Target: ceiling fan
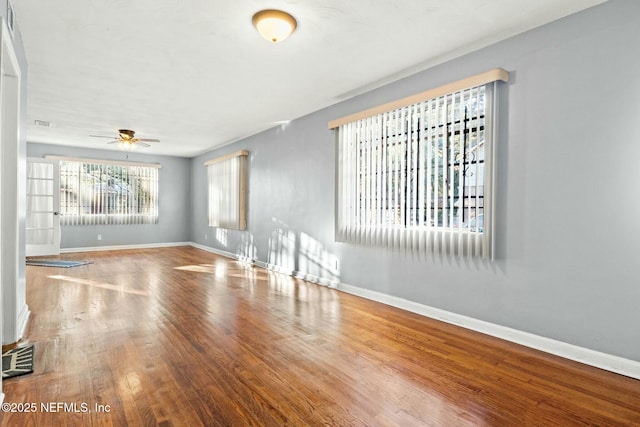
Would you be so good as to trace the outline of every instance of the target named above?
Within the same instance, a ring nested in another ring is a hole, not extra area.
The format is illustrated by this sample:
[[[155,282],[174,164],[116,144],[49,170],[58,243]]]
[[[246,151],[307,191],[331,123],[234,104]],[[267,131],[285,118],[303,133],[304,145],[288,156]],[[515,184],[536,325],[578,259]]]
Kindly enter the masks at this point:
[[[94,135],[90,135],[90,137],[107,138],[114,140],[106,143],[109,144],[120,143],[122,147],[131,148],[136,145],[147,147],[151,146],[146,142],[161,142],[157,139],[141,138],[135,138],[135,130],[123,129],[119,129],[118,132],[119,136],[115,137],[110,136]]]

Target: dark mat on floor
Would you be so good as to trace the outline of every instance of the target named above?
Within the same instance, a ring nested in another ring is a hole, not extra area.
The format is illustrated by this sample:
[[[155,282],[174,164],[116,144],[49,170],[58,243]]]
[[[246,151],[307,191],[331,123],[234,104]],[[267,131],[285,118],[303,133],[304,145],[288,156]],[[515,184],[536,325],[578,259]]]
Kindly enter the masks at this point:
[[[35,259],[26,259],[26,265],[33,266],[55,267],[59,267],[66,268],[79,266],[83,265],[90,264],[90,262],[80,261],[71,261],[57,260]]]
[[[32,345],[22,347],[17,347],[2,354],[2,378],[4,379],[34,372],[33,371],[33,366],[34,346]]]

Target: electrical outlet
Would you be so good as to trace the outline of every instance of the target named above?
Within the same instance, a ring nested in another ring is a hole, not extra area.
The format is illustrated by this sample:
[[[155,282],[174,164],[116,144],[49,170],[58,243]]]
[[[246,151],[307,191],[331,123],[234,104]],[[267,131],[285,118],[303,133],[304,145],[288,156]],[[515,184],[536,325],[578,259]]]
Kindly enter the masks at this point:
[[[206,241],[207,239],[208,241],[208,236],[206,233],[204,237]]]
[[[97,237],[97,241],[98,239],[99,241],[102,240],[102,236],[100,233]]]

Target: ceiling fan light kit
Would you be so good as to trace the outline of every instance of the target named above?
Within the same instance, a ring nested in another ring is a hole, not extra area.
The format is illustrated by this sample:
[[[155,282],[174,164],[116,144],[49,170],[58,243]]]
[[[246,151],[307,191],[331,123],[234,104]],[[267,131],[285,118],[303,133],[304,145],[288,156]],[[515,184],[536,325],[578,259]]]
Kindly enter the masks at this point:
[[[90,135],[91,137],[106,138],[114,139],[106,144],[109,144],[119,143],[119,148],[123,150],[133,150],[137,144],[146,147],[150,147],[150,144],[147,144],[147,142],[161,142],[157,139],[143,138],[135,138],[135,130],[123,129],[119,129],[117,137],[104,136],[100,135]]]
[[[121,138],[126,140],[130,140],[134,138],[135,132],[136,131],[125,129],[119,129],[118,132]]]
[[[119,149],[125,151],[134,151],[135,149],[135,143],[130,141],[123,141],[125,140],[121,141],[120,142],[118,146]]]
[[[297,21],[293,16],[286,12],[280,10],[270,9],[257,12],[253,16],[252,21],[254,26],[261,36],[270,42],[277,43],[285,39],[294,32],[297,27]]]

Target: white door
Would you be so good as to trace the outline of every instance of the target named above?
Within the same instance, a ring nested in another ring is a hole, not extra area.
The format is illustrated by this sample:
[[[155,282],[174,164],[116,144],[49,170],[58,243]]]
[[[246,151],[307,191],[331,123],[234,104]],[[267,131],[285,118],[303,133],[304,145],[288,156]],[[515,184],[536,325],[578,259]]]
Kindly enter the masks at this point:
[[[60,189],[59,182],[59,165],[57,160],[35,159],[29,158],[27,164],[27,207],[26,230],[26,256],[56,255],[60,253],[60,227],[59,204]]]

